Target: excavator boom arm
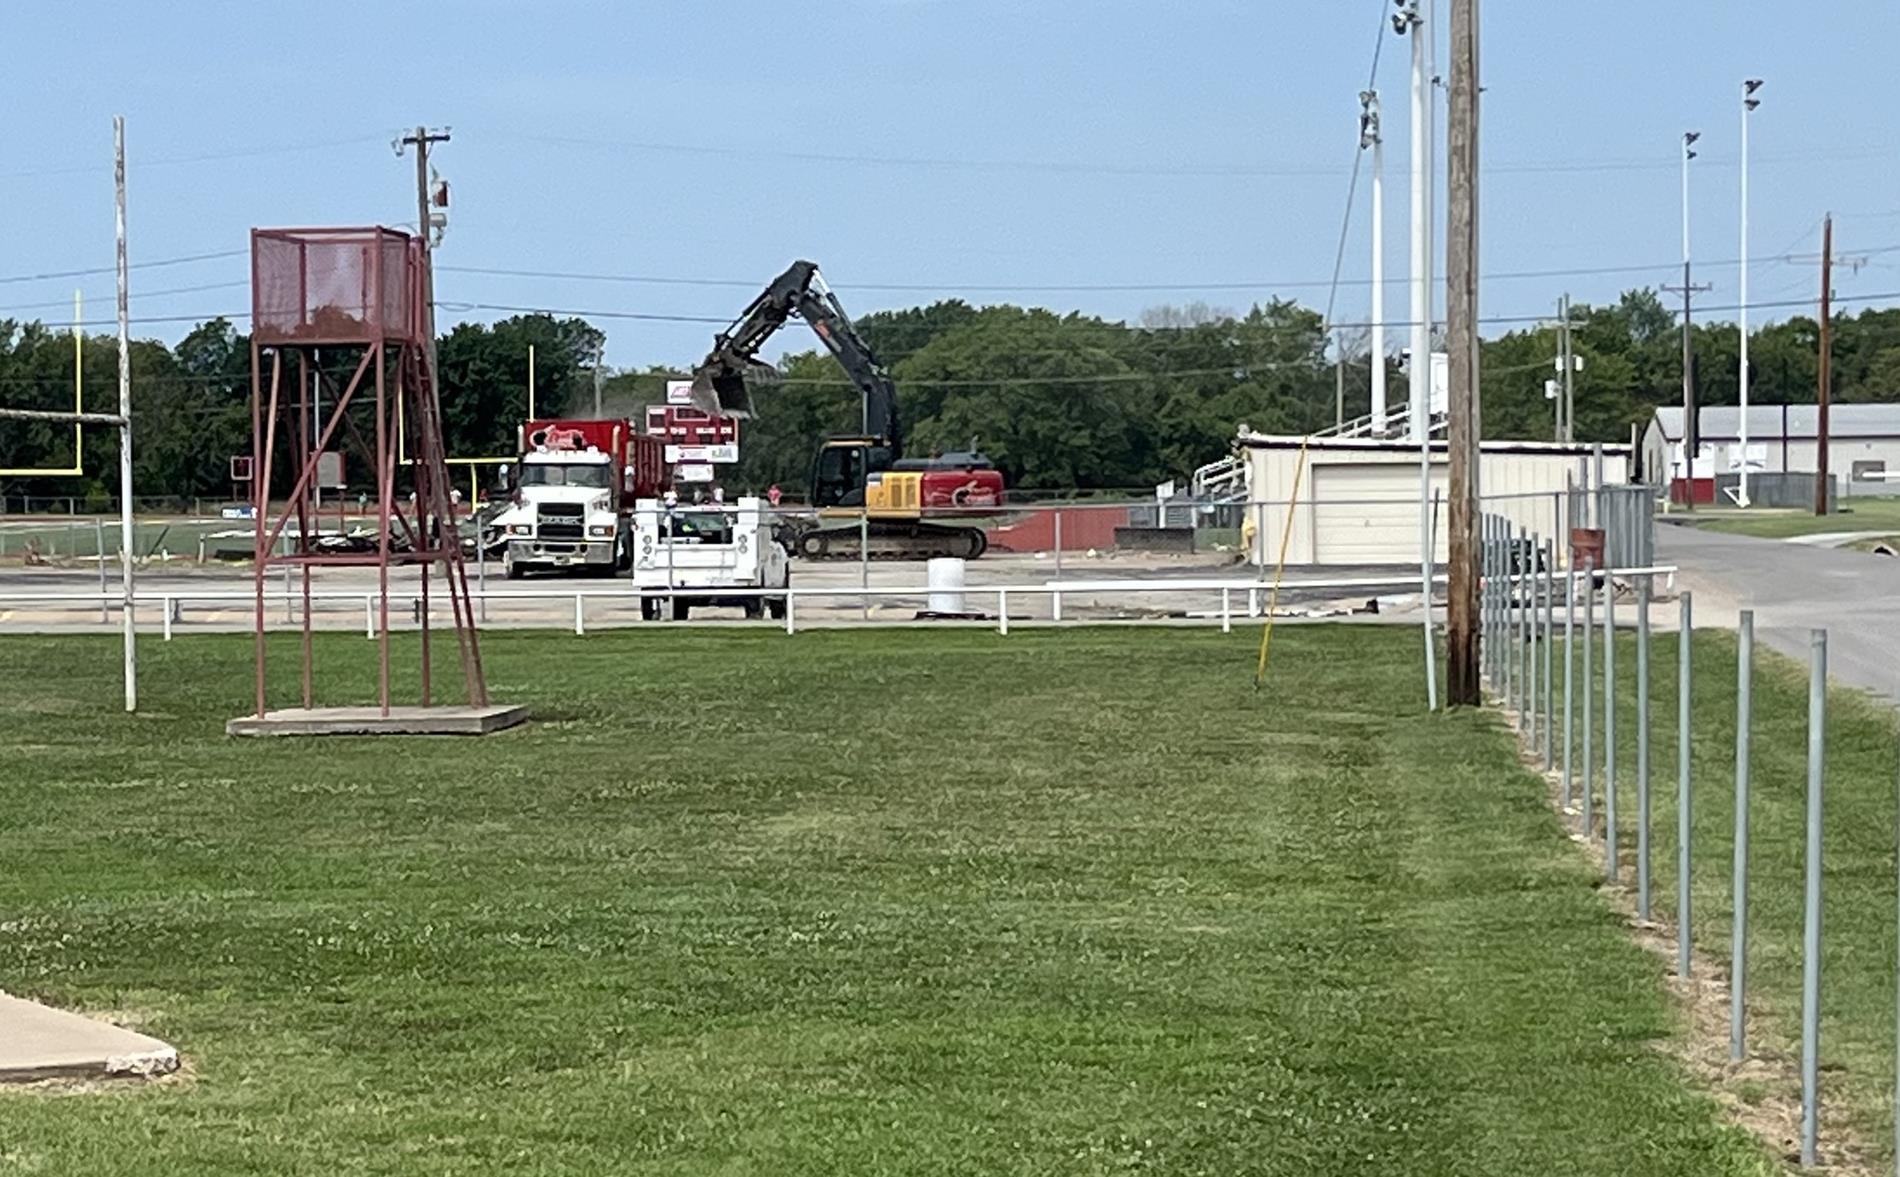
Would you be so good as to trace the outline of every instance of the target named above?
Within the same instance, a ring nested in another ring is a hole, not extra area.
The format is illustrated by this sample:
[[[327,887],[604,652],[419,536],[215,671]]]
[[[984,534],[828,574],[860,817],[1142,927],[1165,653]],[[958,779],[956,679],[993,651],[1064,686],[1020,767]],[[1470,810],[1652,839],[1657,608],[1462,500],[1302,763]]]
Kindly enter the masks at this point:
[[[862,394],[864,433],[890,446],[893,458],[902,456],[902,436],[893,381],[822,278],[815,263],[800,260],[771,283],[751,304],[734,324],[716,337],[713,349],[694,372],[694,402],[705,411],[747,416],[750,402],[747,373],[758,365],[757,353],[794,315],[805,320]]]

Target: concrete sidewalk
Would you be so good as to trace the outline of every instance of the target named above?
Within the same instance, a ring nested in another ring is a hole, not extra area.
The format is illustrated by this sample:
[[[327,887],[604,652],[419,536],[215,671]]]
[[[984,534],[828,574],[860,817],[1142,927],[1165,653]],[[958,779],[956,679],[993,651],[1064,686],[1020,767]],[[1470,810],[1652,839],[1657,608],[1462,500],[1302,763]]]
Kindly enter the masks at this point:
[[[148,1036],[0,992],[0,1082],[32,1082],[53,1079],[86,1079],[156,1076],[176,1070],[179,1058],[174,1048]]]

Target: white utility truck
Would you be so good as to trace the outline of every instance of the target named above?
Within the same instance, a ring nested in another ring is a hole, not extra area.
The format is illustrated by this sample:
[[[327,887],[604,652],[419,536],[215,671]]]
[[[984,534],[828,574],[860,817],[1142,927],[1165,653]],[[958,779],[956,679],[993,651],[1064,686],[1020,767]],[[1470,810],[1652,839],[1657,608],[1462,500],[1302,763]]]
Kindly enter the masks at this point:
[[[639,500],[634,513],[632,537],[635,552],[632,573],[635,587],[642,590],[642,617],[648,620],[659,620],[669,601],[673,620],[686,620],[694,606],[727,606],[741,608],[748,618],[785,616],[787,597],[770,593],[790,587],[790,558],[775,537],[764,502],[749,496],[732,503],[682,504],[650,499]]]

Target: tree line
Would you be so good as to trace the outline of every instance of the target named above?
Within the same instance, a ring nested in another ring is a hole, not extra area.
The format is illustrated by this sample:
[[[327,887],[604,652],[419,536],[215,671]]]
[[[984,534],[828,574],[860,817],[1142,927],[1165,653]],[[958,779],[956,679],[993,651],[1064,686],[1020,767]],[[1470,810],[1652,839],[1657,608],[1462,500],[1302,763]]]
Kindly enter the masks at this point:
[[[1320,313],[1279,299],[1237,312],[1200,305],[1153,308],[1131,323],[1039,308],[949,301],[864,315],[859,329],[896,379],[909,452],[976,449],[992,457],[1014,487],[1026,490],[1140,488],[1180,477],[1224,453],[1238,425],[1289,435],[1311,432],[1368,410],[1370,371],[1363,333],[1329,331]],[[685,374],[667,365],[616,371],[596,368],[603,333],[583,320],[535,314],[452,327],[437,343],[449,453],[474,457],[509,453],[525,411],[529,345],[534,346],[537,413],[591,416],[597,393],[605,415],[640,418],[646,405],[664,402],[664,381]],[[131,345],[139,494],[216,497],[230,494],[228,458],[250,450],[250,340],[229,321],[201,323],[174,346],[144,339]],[[1681,403],[1680,322],[1650,289],[1630,291],[1611,304],[1573,307],[1573,349],[1585,362],[1575,381],[1578,440],[1624,442],[1660,405]],[[779,485],[796,497],[820,437],[859,429],[859,397],[829,355],[809,347],[785,354],[755,396],[755,417],[742,423],[741,462],[725,481],[735,492]],[[1559,347],[1556,325],[1542,323],[1495,336],[1483,344],[1481,404],[1486,437],[1551,438],[1554,408],[1543,392]],[[70,409],[76,364],[72,333],[56,325],[0,319],[0,406]],[[1900,309],[1866,311],[1836,319],[1832,394],[1842,402],[1900,400]],[[1816,397],[1818,323],[1797,316],[1751,332],[1751,398],[1756,404],[1809,403]],[[0,477],[6,494],[105,497],[116,484],[116,440],[95,429],[85,447],[82,475],[53,478]],[[1698,403],[1736,404],[1739,334],[1733,322],[1694,326]],[[74,458],[71,426],[0,420],[0,468],[68,466]],[[117,345],[106,335],[80,340],[83,400],[89,409],[116,405]],[[1406,376],[1394,356],[1388,359],[1391,403],[1404,403]]]

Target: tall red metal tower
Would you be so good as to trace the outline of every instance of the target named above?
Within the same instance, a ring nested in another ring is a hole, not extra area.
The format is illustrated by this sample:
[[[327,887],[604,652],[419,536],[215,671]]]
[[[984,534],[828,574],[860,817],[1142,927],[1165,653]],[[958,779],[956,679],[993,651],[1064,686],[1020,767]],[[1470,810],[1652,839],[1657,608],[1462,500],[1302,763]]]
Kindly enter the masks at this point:
[[[252,230],[252,397],[256,599],[255,648],[257,716],[267,714],[265,594],[270,571],[287,566],[300,572],[303,597],[301,699],[305,710],[315,706],[311,611],[312,573],[322,567],[371,567],[378,571],[378,699],[383,717],[391,711],[390,577],[392,569],[416,569],[420,582],[421,705],[432,706],[431,583],[439,571],[446,586],[468,706],[489,706],[446,458],[429,335],[427,258],[418,238],[380,226]],[[332,452],[349,452],[374,479],[375,545],[367,550],[324,550],[317,531],[320,466]]]

